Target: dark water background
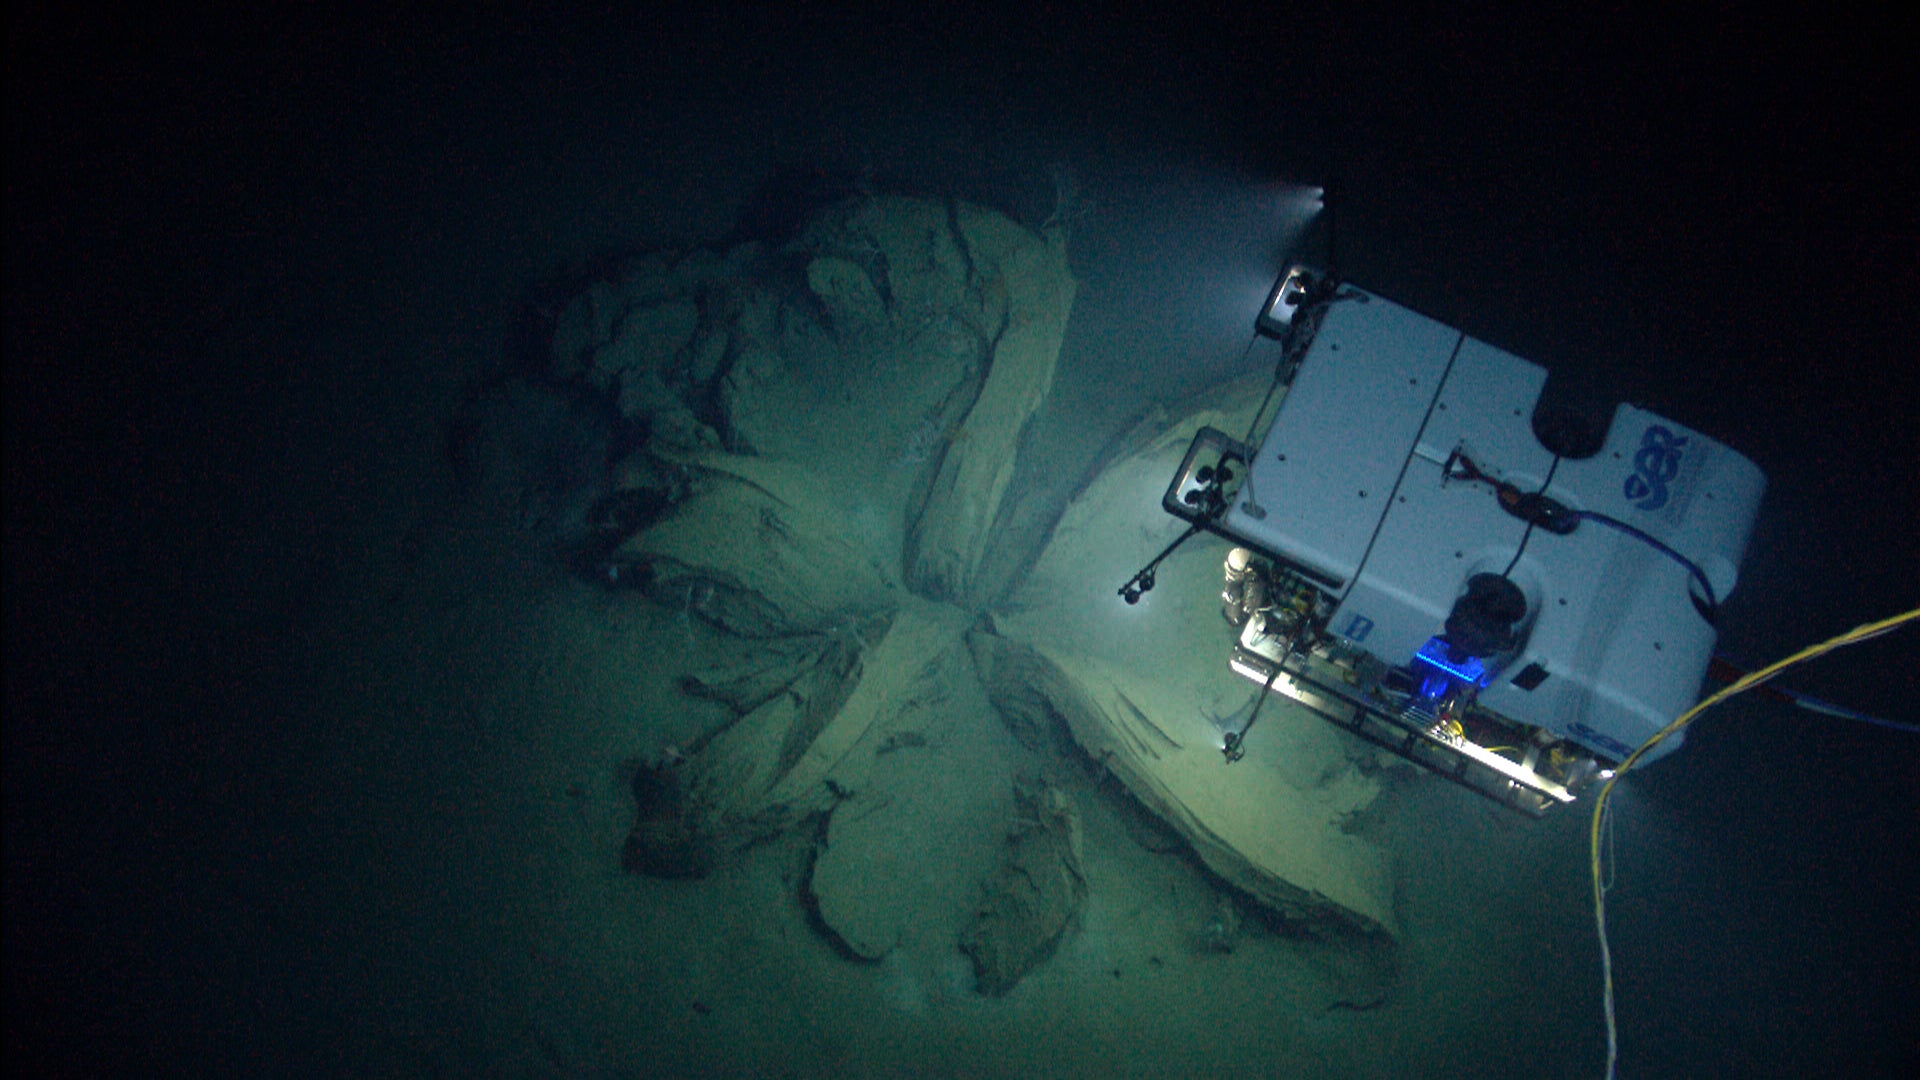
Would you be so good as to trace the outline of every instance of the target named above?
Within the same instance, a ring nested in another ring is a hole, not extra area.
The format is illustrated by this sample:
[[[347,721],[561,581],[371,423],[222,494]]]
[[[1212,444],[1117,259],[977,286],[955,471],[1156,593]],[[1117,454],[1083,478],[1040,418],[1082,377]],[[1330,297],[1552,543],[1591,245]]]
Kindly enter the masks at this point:
[[[26,3],[8,14],[5,207],[5,939],[7,1056],[69,1073],[231,1074],[261,1060],[329,1073],[358,1058],[330,1042],[341,1010],[307,956],[261,954],[209,924],[215,912],[276,910],[301,841],[277,829],[315,741],[284,729],[283,674],[303,666],[362,544],[399,542],[375,523],[417,494],[418,463],[466,379],[498,362],[537,283],[600,252],[717,239],[774,173],[862,177],[886,189],[967,195],[1036,221],[1049,204],[1048,165],[1072,164],[1098,206],[1075,256],[1084,284],[1057,405],[1094,433],[1231,372],[1285,229],[1267,226],[1283,181],[1340,182],[1340,263],[1353,280],[1588,384],[1706,431],[1758,461],[1772,483],[1722,635],[1725,651],[1758,663],[1920,601],[1916,194],[1911,19],[1775,21],[1751,8],[1720,8],[1685,21],[1594,14],[1520,19],[1455,10],[1416,21],[1349,8],[1224,15],[1031,5],[1015,16],[969,7],[931,18],[774,12],[662,17],[623,10],[492,11],[446,22],[327,8],[305,16],[193,10],[127,15]],[[1683,754],[1643,776],[1624,802],[1625,889],[1614,901],[1624,1023],[1644,1052],[1632,1076],[1766,1075],[1823,1061],[1865,1075],[1913,1064],[1919,995],[1920,745],[1913,736],[1750,702],[1700,722]],[[1920,720],[1911,630],[1794,672],[1793,685],[1896,720]],[[240,993],[281,973],[312,995],[291,1005]],[[241,1027],[276,1032],[268,1051],[239,1049]]]

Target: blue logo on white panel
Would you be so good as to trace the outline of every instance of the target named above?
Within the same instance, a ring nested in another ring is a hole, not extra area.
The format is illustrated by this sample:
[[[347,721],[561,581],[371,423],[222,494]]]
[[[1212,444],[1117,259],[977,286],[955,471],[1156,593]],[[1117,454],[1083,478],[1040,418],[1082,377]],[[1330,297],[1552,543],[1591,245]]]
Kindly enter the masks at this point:
[[[1623,488],[1625,496],[1632,504],[1643,510],[1654,511],[1666,505],[1670,497],[1669,485],[1678,474],[1682,457],[1688,441],[1687,437],[1678,437],[1664,425],[1650,425],[1645,432],[1640,447],[1632,458],[1633,473],[1626,477]]]

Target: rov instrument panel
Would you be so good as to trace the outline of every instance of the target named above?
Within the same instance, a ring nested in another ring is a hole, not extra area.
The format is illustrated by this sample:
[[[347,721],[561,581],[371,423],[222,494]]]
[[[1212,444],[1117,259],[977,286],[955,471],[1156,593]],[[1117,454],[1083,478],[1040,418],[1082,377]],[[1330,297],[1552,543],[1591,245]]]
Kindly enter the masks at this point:
[[[1732,591],[1765,487],[1764,475],[1750,460],[1695,430],[1631,405],[1588,419],[1542,402],[1548,373],[1534,364],[1371,293],[1296,266],[1281,278],[1259,320],[1260,331],[1281,341],[1283,396],[1270,424],[1250,443],[1208,427],[1196,435],[1162,502],[1167,511],[1238,545],[1225,566],[1224,609],[1239,633],[1230,650],[1233,670],[1357,735],[1516,809],[1537,814],[1576,795],[1693,703],[1713,654],[1716,608]]]

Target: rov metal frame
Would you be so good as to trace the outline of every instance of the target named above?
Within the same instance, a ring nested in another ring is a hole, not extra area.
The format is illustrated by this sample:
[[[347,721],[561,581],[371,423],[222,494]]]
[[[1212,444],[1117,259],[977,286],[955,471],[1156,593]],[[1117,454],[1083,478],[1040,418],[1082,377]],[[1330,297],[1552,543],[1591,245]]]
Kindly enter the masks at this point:
[[[1245,624],[1230,660],[1234,672],[1303,706],[1329,722],[1369,742],[1513,810],[1538,818],[1554,805],[1574,802],[1575,793],[1537,769],[1542,748],[1526,740],[1521,761],[1513,761],[1451,730],[1432,713],[1418,708],[1408,695],[1395,695],[1382,684],[1383,665],[1377,669],[1347,665],[1330,658],[1324,643],[1300,648],[1286,636],[1267,633],[1261,626],[1263,616],[1256,615]]]

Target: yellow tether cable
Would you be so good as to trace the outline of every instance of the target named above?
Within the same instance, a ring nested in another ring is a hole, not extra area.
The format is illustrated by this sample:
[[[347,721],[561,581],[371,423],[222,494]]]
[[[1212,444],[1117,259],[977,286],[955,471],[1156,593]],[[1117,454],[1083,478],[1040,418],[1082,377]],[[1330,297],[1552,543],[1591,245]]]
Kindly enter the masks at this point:
[[[1607,939],[1605,915],[1605,887],[1603,883],[1601,832],[1609,798],[1615,785],[1648,751],[1687,725],[1708,708],[1768,680],[1780,671],[1838,648],[1884,634],[1905,623],[1920,618],[1920,607],[1898,615],[1863,625],[1749,674],[1703,700],[1656,733],[1624,760],[1602,788],[1596,800],[1590,827],[1590,866],[1593,888],[1594,909],[1602,962],[1604,990],[1603,999],[1607,1030],[1607,1079],[1614,1080],[1617,1057],[1617,1038],[1610,952]]]

